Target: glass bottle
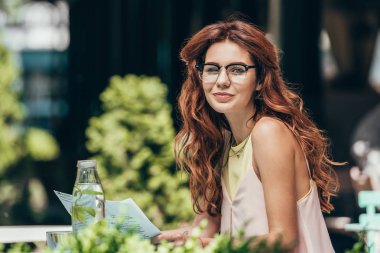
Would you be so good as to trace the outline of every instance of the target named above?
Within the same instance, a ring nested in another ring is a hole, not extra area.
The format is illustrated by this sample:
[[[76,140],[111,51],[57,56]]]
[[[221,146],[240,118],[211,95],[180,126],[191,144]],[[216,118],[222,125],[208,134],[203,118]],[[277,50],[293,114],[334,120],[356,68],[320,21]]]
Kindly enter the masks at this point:
[[[72,220],[72,228],[74,233],[91,223],[94,223],[105,218],[105,198],[104,191],[99,178],[97,171],[97,164],[95,160],[79,160],[77,163],[77,175],[73,191]]]

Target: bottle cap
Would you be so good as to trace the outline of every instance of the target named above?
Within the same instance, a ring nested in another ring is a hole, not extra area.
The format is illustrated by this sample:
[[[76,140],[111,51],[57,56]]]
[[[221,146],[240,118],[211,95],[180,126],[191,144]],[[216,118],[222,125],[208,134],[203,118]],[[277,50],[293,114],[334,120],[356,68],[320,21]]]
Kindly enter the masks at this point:
[[[97,166],[97,162],[94,160],[78,160],[77,165],[78,168],[95,168],[95,170]]]

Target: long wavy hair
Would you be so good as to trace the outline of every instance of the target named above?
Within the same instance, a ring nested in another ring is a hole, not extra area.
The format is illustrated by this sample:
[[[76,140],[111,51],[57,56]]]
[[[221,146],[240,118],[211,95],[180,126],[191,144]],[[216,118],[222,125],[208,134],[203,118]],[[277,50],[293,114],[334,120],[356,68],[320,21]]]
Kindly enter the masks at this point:
[[[277,50],[271,42],[265,37],[265,33],[252,24],[239,20],[220,22],[206,26],[190,38],[180,52],[180,58],[186,65],[186,78],[182,86],[178,99],[178,107],[183,126],[175,138],[175,150],[178,166],[189,173],[189,181],[194,211],[198,213],[205,212],[212,216],[220,215],[222,199],[221,178],[225,147],[226,130],[231,130],[224,115],[213,110],[206,101],[200,78],[195,65],[202,62],[209,47],[214,43],[228,40],[235,43],[249,52],[257,67],[258,82],[262,85],[261,90],[254,92],[252,102],[256,109],[252,119],[256,121],[265,116],[276,118],[283,122],[294,134],[306,156],[311,172],[312,179],[316,182],[322,211],[329,212],[334,209],[329,199],[338,191],[337,175],[331,166],[341,164],[330,160],[328,153],[328,140],[324,135],[309,118],[303,107],[303,101],[297,93],[289,88],[282,77]]]

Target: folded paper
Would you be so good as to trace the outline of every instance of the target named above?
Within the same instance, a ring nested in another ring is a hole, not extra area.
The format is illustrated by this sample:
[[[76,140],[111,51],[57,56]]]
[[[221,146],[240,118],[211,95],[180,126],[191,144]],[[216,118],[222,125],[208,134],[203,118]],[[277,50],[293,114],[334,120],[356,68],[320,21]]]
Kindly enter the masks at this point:
[[[149,220],[143,212],[138,206],[130,197],[126,199],[121,201],[113,201],[105,200],[105,218],[110,225],[120,224],[121,231],[126,231],[133,230],[139,233],[143,237],[148,239],[160,234],[160,230]],[[73,196],[69,194],[60,192],[58,191],[54,191],[57,196],[69,214],[72,215]]]

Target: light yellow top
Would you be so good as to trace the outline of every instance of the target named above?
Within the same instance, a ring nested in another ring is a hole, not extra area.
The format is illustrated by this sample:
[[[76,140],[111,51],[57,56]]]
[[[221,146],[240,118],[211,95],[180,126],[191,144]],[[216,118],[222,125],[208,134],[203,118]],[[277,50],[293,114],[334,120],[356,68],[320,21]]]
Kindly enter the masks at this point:
[[[227,165],[223,168],[223,178],[226,189],[229,195],[231,200],[233,200],[236,193],[239,185],[242,179],[246,177],[248,169],[252,167],[252,151],[251,134],[246,139],[236,146],[231,146],[228,153],[228,161]]]
[[[223,199],[221,209],[221,215],[220,232],[232,235],[237,235],[240,230],[244,229],[244,236],[248,237],[264,235],[269,233],[269,224],[266,209],[263,185],[256,174],[253,167],[252,160],[252,141],[250,136],[246,140],[226,152],[225,158],[230,158],[225,169],[223,171],[223,179],[221,183],[223,194]],[[310,190],[305,196],[297,201],[297,214],[299,241],[295,251],[297,253],[334,253],[334,252],[325,222],[321,210],[318,194],[318,188],[315,182],[310,179]],[[310,169],[305,156],[307,166],[310,174]],[[274,153],[273,159],[277,159]]]

